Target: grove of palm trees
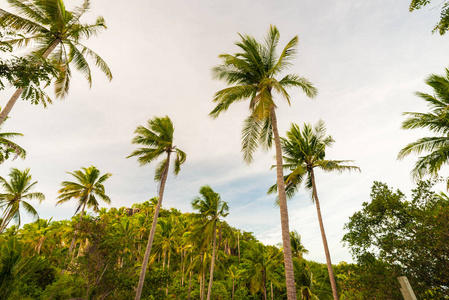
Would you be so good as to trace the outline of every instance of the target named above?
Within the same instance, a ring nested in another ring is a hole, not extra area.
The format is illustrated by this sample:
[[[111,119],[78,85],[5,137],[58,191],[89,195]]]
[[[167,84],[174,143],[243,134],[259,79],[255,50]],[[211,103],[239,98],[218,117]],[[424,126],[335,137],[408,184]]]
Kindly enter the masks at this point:
[[[449,130],[449,78],[447,48],[449,2],[413,1],[358,3],[349,0],[305,2],[234,1],[223,3],[206,1],[178,2],[137,0],[133,2],[82,0],[5,0],[0,7],[0,300],[89,299],[196,299],[200,300],[277,299],[403,299],[408,292],[420,299],[449,299],[449,195],[449,149],[446,143]],[[404,275],[411,286],[402,286]]]

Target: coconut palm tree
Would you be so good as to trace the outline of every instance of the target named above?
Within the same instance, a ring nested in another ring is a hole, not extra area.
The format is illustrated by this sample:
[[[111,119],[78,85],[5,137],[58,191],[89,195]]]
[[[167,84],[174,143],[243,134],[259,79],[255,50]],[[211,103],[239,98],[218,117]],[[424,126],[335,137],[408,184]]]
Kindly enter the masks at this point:
[[[106,195],[105,188],[103,184],[113,174],[107,173],[101,176],[99,170],[94,166],[87,167],[89,168],[82,167],[81,170],[77,170],[73,172],[66,172],[74,177],[77,180],[73,182],[69,181],[62,181],[62,188],[58,191],[59,195],[57,199],[59,199],[55,205],[59,205],[73,199],[78,199],[78,205],[75,214],[77,214],[81,209],[80,217],[80,221],[82,220],[86,207],[91,209],[95,212],[99,212],[99,204],[96,197],[98,197],[108,204],[112,203],[108,195]],[[79,224],[78,222],[69,250],[69,255],[71,254],[75,243],[76,236],[78,231]]]
[[[292,252],[293,256],[299,258],[303,258],[303,254],[307,254],[309,252],[304,246],[301,242],[301,237],[297,231],[295,230],[290,232],[291,240]]]
[[[421,138],[414,142],[410,143],[399,152],[398,159],[402,159],[407,156],[413,153],[419,154],[429,152],[429,154],[419,157],[411,173],[413,179],[418,180],[427,175],[436,176],[443,165],[447,164],[449,160],[449,114],[448,110],[449,102],[449,69],[446,69],[446,75],[442,76],[432,74],[424,81],[434,90],[434,95],[418,92],[415,94],[427,103],[430,109],[428,113],[408,112],[403,113],[408,117],[402,124],[402,129],[412,129],[423,128],[429,130],[437,136]]]
[[[277,106],[274,100],[275,93],[284,98],[290,105],[290,96],[285,89],[292,87],[300,87],[308,97],[314,97],[318,92],[309,81],[295,74],[285,75],[281,80],[275,79],[279,74],[290,66],[295,54],[298,41],[297,36],[290,40],[278,56],[276,50],[280,36],[279,31],[275,26],[271,26],[266,37],[262,43],[257,42],[252,36],[240,35],[241,41],[236,43],[242,52],[233,55],[223,54],[219,56],[222,60],[222,64],[213,69],[215,77],[223,80],[231,86],[217,92],[213,100],[217,105],[209,115],[215,118],[228,109],[231,104],[246,99],[250,100],[249,108],[250,114],[244,123],[242,134],[242,149],[244,160],[249,163],[253,160],[252,155],[260,144],[266,149],[271,148],[273,139],[276,149],[277,181],[280,188],[279,195],[283,245],[285,250],[284,255],[288,300],[296,299],[296,294],[290,245],[290,235],[286,197],[283,186],[282,155],[276,115],[275,111]]]
[[[203,223],[210,229],[212,229],[213,241],[212,256],[209,283],[207,296],[207,300],[211,300],[210,299],[212,289],[213,275],[215,259],[217,222],[228,215],[229,208],[226,202],[221,200],[220,195],[212,190],[210,186],[206,185],[201,187],[199,191],[200,195],[194,198],[191,203],[193,209],[198,211],[202,219],[203,219],[207,222]]]
[[[162,203],[164,191],[169,169],[171,154],[175,153],[176,157],[174,161],[174,167],[173,172],[175,176],[180,172],[180,166],[186,161],[186,154],[181,150],[176,147],[173,143],[173,139],[174,127],[172,122],[168,116],[163,117],[156,117],[148,121],[147,127],[142,126],[138,126],[135,132],[136,136],[133,138],[132,143],[144,146],[134,151],[126,158],[137,156],[140,165],[145,165],[151,163],[162,155],[166,155],[166,158],[161,161],[157,167],[154,178],[159,184],[159,193],[158,202],[154,214],[153,221],[143,261],[136,294],[135,300],[140,300],[147,266],[151,251],[156,228],[159,211]]]
[[[327,147],[331,147],[335,140],[330,136],[326,136],[326,130],[324,122],[321,120],[313,127],[309,124],[305,124],[302,131],[297,124],[292,124],[291,129],[286,133],[287,138],[283,138],[281,142],[285,160],[284,168],[292,172],[285,176],[285,184],[286,194],[291,198],[304,180],[306,181],[305,186],[311,193],[311,199],[316,204],[317,214],[324,247],[328,270],[332,288],[334,299],[338,299],[337,287],[333,273],[330,255],[321,214],[321,210],[317,192],[314,168],[318,168],[326,172],[338,171],[339,172],[355,170],[361,170],[355,166],[345,165],[353,161],[347,160],[329,160],[325,159],[325,152]],[[269,188],[269,194],[277,190],[276,185]]]
[[[82,40],[96,35],[106,27],[103,17],[98,17],[94,24],[86,24],[79,22],[82,15],[90,9],[90,0],[85,0],[81,6],[76,7],[71,11],[67,11],[63,0],[48,0],[44,1],[38,0],[7,0],[10,6],[17,11],[18,15],[0,9],[0,23],[5,27],[24,34],[7,42],[11,45],[21,47],[33,45],[33,54],[51,61],[59,70],[55,85],[55,93],[57,97],[64,97],[68,94],[71,74],[71,66],[82,73],[91,86],[92,82],[91,70],[86,58],[92,59],[96,66],[111,80],[112,76],[110,69],[101,57],[93,51],[81,43]],[[18,88],[0,114],[0,125],[1,125],[22,93],[24,98],[29,97],[27,89]],[[40,101],[45,105],[49,100],[41,97]]]
[[[45,198],[44,194],[37,192],[30,192],[38,182],[36,181],[31,184],[32,177],[30,173],[30,169],[25,169],[23,172],[15,168],[12,168],[9,174],[10,179],[9,182],[4,178],[0,176],[0,184],[2,185],[4,192],[0,194],[0,207],[3,211],[2,221],[0,225],[0,232],[1,234],[12,219],[20,226],[21,220],[19,208],[22,207],[27,212],[33,216],[38,218],[38,214],[31,204],[28,203],[27,200],[37,199],[40,204]]]

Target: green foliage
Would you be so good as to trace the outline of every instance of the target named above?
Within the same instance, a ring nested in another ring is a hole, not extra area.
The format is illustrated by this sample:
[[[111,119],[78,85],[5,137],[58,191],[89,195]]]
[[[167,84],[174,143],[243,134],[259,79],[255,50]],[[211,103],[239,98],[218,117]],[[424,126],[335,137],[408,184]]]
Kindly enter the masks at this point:
[[[97,35],[101,30],[106,28],[105,21],[99,16],[94,24],[82,24],[79,18],[90,9],[90,1],[86,0],[72,11],[67,11],[63,1],[57,0],[40,1],[32,0],[26,2],[11,0],[7,0],[11,7],[19,13],[15,15],[0,8],[0,23],[10,31],[14,31],[17,36],[7,40],[9,45],[16,47],[23,47],[37,45],[32,50],[36,57],[48,56],[50,64],[58,70],[55,86],[56,97],[63,97],[68,94],[71,74],[71,66],[82,73],[91,86],[92,82],[91,70],[86,58],[92,59],[96,66],[111,80],[112,74],[106,63],[93,51],[79,42],[84,39]],[[52,53],[46,53],[49,48]]]
[[[344,227],[349,231],[343,238],[344,242],[348,244],[354,257],[366,272],[377,274],[388,273],[380,270],[387,269],[391,272],[407,276],[414,290],[418,297],[428,299],[430,294],[441,298],[449,296],[449,282],[446,275],[449,268],[449,264],[446,258],[449,254],[449,247],[447,242],[449,235],[446,224],[449,220],[449,201],[446,195],[438,195],[431,191],[434,181],[421,181],[413,191],[411,201],[407,201],[404,194],[399,191],[393,191],[386,184],[375,182],[372,188],[370,203],[365,202],[361,211],[355,213]],[[379,279],[377,283],[389,282],[385,276],[383,280]],[[373,287],[379,290],[386,289],[381,286]]]
[[[105,189],[103,183],[113,174],[107,173],[101,176],[99,171],[94,165],[87,168],[84,167],[73,172],[66,172],[76,178],[76,182],[65,181],[61,182],[63,187],[57,192],[59,193],[57,205],[64,203],[74,198],[78,200],[78,205],[75,214],[86,206],[93,209],[96,212],[98,212],[99,204],[96,197],[98,197],[110,205],[111,199],[105,194]]]
[[[12,156],[13,156],[13,160],[20,156],[24,160],[26,156],[26,151],[22,147],[15,143],[10,140],[10,138],[13,138],[19,136],[24,136],[20,133],[8,132],[0,132],[0,164],[4,163],[7,160]]]
[[[180,166],[186,161],[186,153],[174,146],[173,141],[174,127],[172,122],[168,116],[162,118],[156,117],[148,121],[147,127],[142,126],[138,126],[135,132],[136,136],[133,138],[132,143],[144,146],[132,152],[127,158],[137,156],[139,164],[142,165],[149,164],[164,154],[171,154],[173,151],[176,155],[173,171],[175,176],[180,172]],[[166,157],[157,166],[154,179],[159,182],[162,178],[163,173],[168,170],[167,159]]]
[[[261,145],[266,149],[271,147],[273,138],[272,113],[276,106],[272,93],[278,94],[290,104],[290,97],[286,90],[291,87],[300,87],[308,97],[314,97],[317,93],[316,88],[306,79],[295,74],[286,75],[278,81],[275,77],[290,66],[295,55],[298,42],[297,36],[290,40],[278,56],[276,50],[280,36],[278,29],[271,25],[267,35],[262,42],[256,41],[253,37],[246,35],[240,35],[242,41],[235,43],[242,51],[233,55],[223,54],[219,56],[223,63],[213,68],[214,77],[222,80],[232,86],[221,90],[216,93],[213,100],[217,104],[210,114],[211,117],[215,118],[228,109],[230,105],[238,101],[249,100],[250,115],[245,121],[242,133],[242,151],[244,159],[248,163],[252,161],[255,150]]]
[[[85,293],[85,289],[83,279],[79,276],[74,274],[70,274],[66,273],[58,276],[57,280],[52,284],[47,287],[43,293],[42,299],[66,300],[67,299],[84,297]]]
[[[442,76],[432,74],[426,80],[426,84],[430,86],[434,91],[434,95],[418,92],[415,94],[427,103],[430,109],[428,113],[408,112],[403,113],[408,117],[402,124],[403,129],[418,129],[422,128],[430,130],[435,136],[422,138],[409,144],[400,151],[397,159],[401,159],[413,153],[419,154],[429,152],[429,154],[419,157],[411,173],[415,180],[422,179],[425,175],[437,176],[442,166],[446,165],[449,157],[448,135],[449,131],[449,115],[447,109],[449,102],[449,69],[446,69],[446,74]]]
[[[286,134],[286,138],[281,138],[282,152],[283,150],[284,169],[289,170],[291,173],[284,176],[287,197],[292,198],[302,184],[305,180],[305,187],[312,195],[313,191],[312,177],[314,167],[327,172],[339,172],[355,170],[360,170],[358,167],[345,164],[352,162],[351,160],[329,160],[325,159],[326,149],[331,147],[335,141],[331,136],[326,136],[325,122],[321,120],[314,126],[305,123],[302,129],[296,124],[292,123],[291,128]],[[277,192],[277,185],[274,185],[268,189],[268,194]],[[313,195],[311,201],[315,201]]]
[[[20,226],[21,219],[19,209],[21,208],[33,216],[38,217],[37,211],[29,204],[27,200],[37,199],[40,202],[44,200],[45,196],[39,192],[31,192],[38,181],[31,183],[32,177],[28,168],[23,171],[21,171],[15,168],[12,168],[9,175],[10,179],[8,182],[4,177],[0,177],[0,183],[4,191],[4,192],[0,194],[0,207],[3,211],[2,221],[0,229],[1,234],[12,219]]]
[[[435,26],[433,30],[432,29],[432,33],[438,32],[440,35],[444,35],[449,29],[449,1],[445,0],[437,2],[439,3],[435,2],[433,3],[440,7],[441,7],[440,20]],[[410,4],[409,9],[411,12],[415,10],[418,10],[429,4],[432,0],[412,0]]]

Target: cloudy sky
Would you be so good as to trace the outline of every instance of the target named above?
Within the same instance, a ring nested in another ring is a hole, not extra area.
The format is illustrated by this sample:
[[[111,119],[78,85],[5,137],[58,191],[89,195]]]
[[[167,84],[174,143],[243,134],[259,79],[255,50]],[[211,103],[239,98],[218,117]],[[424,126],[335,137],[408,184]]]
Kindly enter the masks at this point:
[[[266,33],[271,23],[280,29],[282,48],[295,34],[299,36],[299,52],[289,73],[296,73],[309,79],[320,90],[316,100],[310,100],[299,90],[291,90],[292,106],[279,99],[278,117],[282,136],[292,123],[316,123],[320,118],[326,122],[328,133],[337,141],[327,153],[328,159],[353,159],[362,173],[334,174],[317,173],[318,192],[333,262],[352,261],[349,251],[341,242],[344,232],[343,226],[368,198],[373,181],[381,181],[408,194],[413,185],[409,175],[416,157],[410,157],[402,161],[396,161],[397,152],[408,143],[424,135],[424,131],[405,131],[400,129],[404,111],[422,111],[426,109],[422,102],[414,95],[414,91],[431,92],[423,80],[431,73],[442,74],[449,63],[449,37],[430,34],[433,26],[437,22],[440,10],[434,6],[412,13],[408,11],[409,0],[382,0],[370,1],[336,0],[267,1],[245,0],[150,1],[146,0],[92,0],[91,12],[85,16],[83,22],[92,22],[99,14],[105,18],[109,29],[84,43],[103,57],[112,70],[114,78],[110,84],[101,73],[95,71],[92,89],[79,74],[74,74],[69,96],[46,109],[18,101],[2,131],[22,132],[25,137],[15,140],[29,152],[25,161],[19,159],[1,165],[0,176],[7,176],[11,167],[30,168],[38,190],[46,194],[46,201],[36,206],[41,218],[65,219],[74,215],[75,203],[55,207],[57,192],[62,181],[72,179],[66,172],[93,165],[114,175],[104,184],[114,207],[127,207],[155,196],[157,187],[153,180],[155,164],[140,167],[134,158],[125,159],[136,147],[130,143],[135,128],[153,117],[169,115],[175,126],[175,144],[187,153],[188,159],[177,178],[170,177],[167,183],[163,207],[175,207],[183,212],[191,211],[190,202],[202,185],[208,184],[229,203],[230,213],[226,220],[231,225],[254,233],[258,239],[267,244],[276,244],[281,241],[279,209],[274,206],[274,197],[266,195],[266,189],[275,182],[275,173],[269,169],[274,162],[274,151],[256,154],[254,163],[249,166],[243,163],[240,151],[240,134],[243,120],[248,113],[248,103],[239,103],[215,120],[207,116],[214,106],[211,100],[215,92],[227,86],[211,77],[211,68],[219,63],[218,54],[238,52],[234,43],[239,40],[238,32],[261,39]],[[299,231],[309,252],[306,258],[321,262],[325,260],[315,209],[307,193],[301,190],[289,203],[290,229]],[[4,106],[13,91],[7,90],[0,93],[0,105]],[[68,8],[81,4],[81,0],[65,0]],[[1,8],[10,10],[3,2]]]

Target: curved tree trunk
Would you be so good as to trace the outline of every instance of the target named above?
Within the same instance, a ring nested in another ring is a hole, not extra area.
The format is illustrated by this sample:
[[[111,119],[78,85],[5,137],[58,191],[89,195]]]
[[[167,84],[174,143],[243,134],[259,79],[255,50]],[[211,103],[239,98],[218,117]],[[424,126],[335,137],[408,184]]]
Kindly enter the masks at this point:
[[[214,227],[213,231],[214,237],[213,242],[212,257],[210,273],[210,276],[208,289],[207,300],[210,300],[211,293],[212,287],[213,277],[214,265],[215,257],[216,239],[216,220],[214,220]]]
[[[155,233],[157,222],[159,212],[162,202],[165,185],[168,173],[171,152],[167,152],[166,166],[162,174],[159,192],[159,197],[155,212],[154,211],[153,221],[145,253],[143,261],[137,289],[136,293],[135,300],[140,300],[143,287],[144,280],[150,254]]]
[[[296,290],[294,278],[294,272],[293,265],[291,248],[289,224],[287,203],[286,199],[284,178],[283,171],[283,165],[282,152],[277,124],[277,120],[274,106],[271,110],[272,127],[273,131],[276,153],[276,160],[277,182],[279,198],[279,206],[280,210],[282,234],[285,271],[287,292],[287,300],[296,300]]]
[[[313,194],[314,201],[316,205],[317,212],[319,224],[324,247],[327,265],[330,280],[332,289],[333,295],[334,300],[338,300],[339,298],[337,287],[332,267],[331,259],[326,236],[323,222],[321,214],[321,211],[316,187],[314,174],[313,169],[312,169],[310,174],[312,182]]]
[[[22,93],[24,89],[20,88],[21,89],[17,89],[1,112],[0,113],[0,127],[7,117],[18,99]],[[50,54],[56,47],[60,42],[60,40],[56,38],[49,46],[42,56],[45,60]]]

